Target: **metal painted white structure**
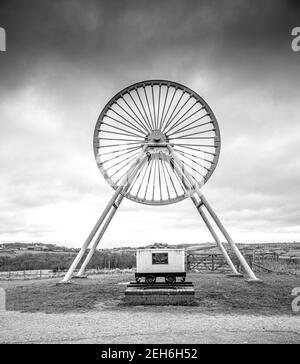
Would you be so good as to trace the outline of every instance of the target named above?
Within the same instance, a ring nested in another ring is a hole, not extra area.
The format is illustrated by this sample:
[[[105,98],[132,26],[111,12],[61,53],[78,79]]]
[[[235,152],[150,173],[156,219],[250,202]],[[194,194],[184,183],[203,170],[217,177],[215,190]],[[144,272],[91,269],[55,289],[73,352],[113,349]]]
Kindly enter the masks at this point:
[[[212,220],[229,244],[251,281],[259,281],[220,220],[203,194],[201,188],[211,176],[218,162],[221,140],[219,128],[215,115],[207,103],[200,96],[190,89],[175,82],[160,80],[151,80],[137,83],[126,88],[114,96],[103,109],[97,121],[94,133],[94,153],[97,164],[102,174],[115,191],[112,197],[68,271],[62,282],[69,282],[90,245],[90,249],[82,264],[77,276],[82,277],[89,262],[115,213],[124,197],[137,202],[150,205],[162,205],[174,203],[190,197],[235,276],[240,276],[236,269],[210,220]],[[172,257],[174,264],[180,263],[179,253]],[[146,266],[146,254],[143,259],[144,253],[140,253],[141,264]],[[156,266],[157,271],[164,268]]]
[[[183,273],[186,271],[185,264],[185,249],[172,249],[167,248],[165,249],[137,249],[136,254],[136,273]],[[155,255],[163,255],[163,257],[167,256],[167,260],[162,261],[161,264],[155,261]]]

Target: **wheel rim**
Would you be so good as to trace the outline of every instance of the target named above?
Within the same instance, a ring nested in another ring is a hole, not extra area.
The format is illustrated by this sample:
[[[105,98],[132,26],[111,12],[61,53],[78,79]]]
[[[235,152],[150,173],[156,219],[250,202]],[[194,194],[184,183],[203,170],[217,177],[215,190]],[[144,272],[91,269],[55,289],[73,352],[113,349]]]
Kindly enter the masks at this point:
[[[147,284],[151,284],[155,282],[155,277],[153,276],[147,276],[145,280]]]
[[[210,107],[198,94],[186,87],[175,82],[158,80],[152,80],[137,83],[124,89],[113,97],[104,108],[97,121],[94,134],[94,152],[97,164],[104,177],[113,188],[117,189],[135,159],[145,144],[152,145],[148,152],[148,158],[138,172],[132,182],[127,191],[121,191],[124,196],[136,202],[153,205],[159,205],[175,203],[194,194],[195,186],[202,187],[210,177],[217,164],[220,151],[220,134],[217,121]],[[194,180],[194,185],[185,186],[175,172],[168,150],[165,146],[170,143],[186,169]]]
[[[176,277],[172,275],[167,275],[166,278],[166,282],[169,283],[174,283],[176,281]]]

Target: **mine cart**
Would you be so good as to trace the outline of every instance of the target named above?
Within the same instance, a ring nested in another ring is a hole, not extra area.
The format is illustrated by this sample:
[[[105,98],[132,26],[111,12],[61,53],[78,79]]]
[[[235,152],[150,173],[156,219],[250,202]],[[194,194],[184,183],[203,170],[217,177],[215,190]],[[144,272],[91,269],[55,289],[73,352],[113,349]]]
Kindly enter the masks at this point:
[[[174,249],[166,248],[164,249],[138,249],[136,252],[136,269],[135,278],[137,282],[140,282],[141,278],[144,277],[147,284],[151,284],[155,283],[157,277],[164,277],[167,284],[168,283],[176,283],[176,277],[180,277],[180,281],[184,283],[186,275],[185,262],[185,249]]]

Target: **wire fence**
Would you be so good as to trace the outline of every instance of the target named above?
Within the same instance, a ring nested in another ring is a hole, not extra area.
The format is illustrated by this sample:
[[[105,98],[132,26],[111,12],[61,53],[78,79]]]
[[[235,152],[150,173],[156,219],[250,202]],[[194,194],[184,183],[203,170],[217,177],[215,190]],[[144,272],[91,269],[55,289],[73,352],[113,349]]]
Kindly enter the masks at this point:
[[[257,272],[262,271],[272,273],[283,273],[300,274],[300,257],[282,257],[277,254],[272,253],[270,254],[262,253],[258,254],[254,252],[243,254],[251,269]],[[203,271],[222,272],[230,272],[230,269],[223,255],[221,254],[197,253],[199,254],[189,254],[187,258],[187,269],[190,271],[199,272]],[[235,255],[229,256],[239,272],[243,272],[243,268]]]
[[[10,271],[0,272],[0,280],[30,280],[43,279],[56,278],[63,277],[66,273],[66,271],[47,270],[30,270]],[[132,273],[134,269],[121,269],[115,268],[117,269],[89,269],[85,271],[86,275],[109,274],[114,274],[118,273],[121,274]]]

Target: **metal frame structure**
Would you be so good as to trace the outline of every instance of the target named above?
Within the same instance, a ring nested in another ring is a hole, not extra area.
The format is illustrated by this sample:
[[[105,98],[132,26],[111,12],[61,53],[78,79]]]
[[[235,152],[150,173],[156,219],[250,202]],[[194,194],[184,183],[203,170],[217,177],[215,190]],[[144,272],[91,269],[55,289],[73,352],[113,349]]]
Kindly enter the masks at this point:
[[[211,219],[225,238],[252,282],[259,281],[220,220],[203,194],[201,188],[211,176],[217,164],[220,151],[220,131],[215,115],[207,103],[200,96],[190,89],[175,82],[160,80],[151,80],[137,83],[122,90],[107,103],[97,121],[94,133],[94,154],[99,169],[107,181],[116,190],[63,279],[62,283],[69,282],[87,250],[90,246],[89,251],[75,277],[83,277],[86,268],[112,219],[124,197],[140,203],[151,205],[164,205],[174,203],[190,197],[232,271],[234,276],[241,276],[236,269],[210,221]]]

